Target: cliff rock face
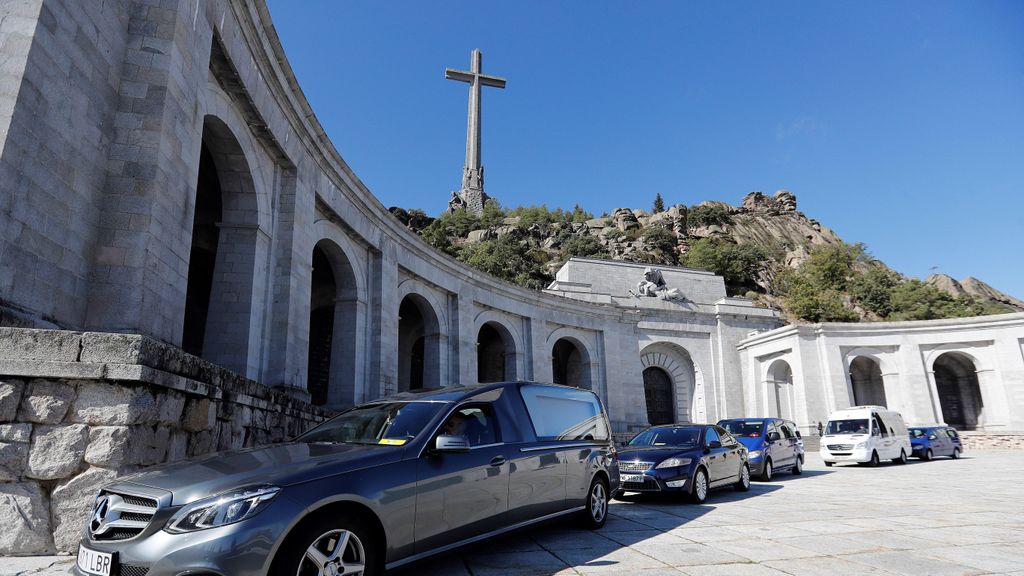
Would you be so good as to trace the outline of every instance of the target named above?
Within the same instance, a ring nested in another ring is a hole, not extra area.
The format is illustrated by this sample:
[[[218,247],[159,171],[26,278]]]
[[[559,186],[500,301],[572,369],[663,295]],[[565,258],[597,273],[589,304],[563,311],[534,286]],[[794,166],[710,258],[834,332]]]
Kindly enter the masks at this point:
[[[968,277],[960,282],[945,274],[931,274],[924,281],[955,297],[970,297],[978,301],[990,303],[1005,308],[1007,312],[1024,312],[1024,302],[1000,291],[973,277]]]

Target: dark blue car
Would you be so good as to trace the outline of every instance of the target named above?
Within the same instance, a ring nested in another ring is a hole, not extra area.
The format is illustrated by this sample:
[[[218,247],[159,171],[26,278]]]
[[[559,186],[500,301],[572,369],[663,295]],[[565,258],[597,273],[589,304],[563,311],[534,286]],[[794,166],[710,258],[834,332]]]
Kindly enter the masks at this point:
[[[928,461],[938,456],[948,456],[954,459],[958,459],[963,451],[962,442],[956,430],[951,427],[943,425],[936,426],[918,426],[908,428],[912,449],[912,456]]]
[[[711,425],[679,425],[654,426],[635,436],[617,455],[620,476],[620,489],[614,496],[619,498],[623,492],[674,492],[688,495],[693,502],[703,503],[711,489],[730,485],[741,491],[749,490],[750,478],[746,448],[724,429]]]
[[[752,475],[764,481],[770,481],[776,471],[790,470],[795,475],[802,474],[804,459],[804,447],[799,431],[793,422],[776,418],[742,418],[721,420],[717,423],[741,442],[748,450],[748,462]]]

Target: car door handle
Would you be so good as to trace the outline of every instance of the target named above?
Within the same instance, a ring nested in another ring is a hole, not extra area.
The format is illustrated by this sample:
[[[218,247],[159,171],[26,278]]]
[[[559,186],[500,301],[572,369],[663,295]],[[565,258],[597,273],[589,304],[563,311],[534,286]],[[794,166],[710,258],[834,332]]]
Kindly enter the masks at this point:
[[[491,466],[500,466],[506,462],[506,461],[505,457],[501,456],[496,456],[491,460],[490,465]]]

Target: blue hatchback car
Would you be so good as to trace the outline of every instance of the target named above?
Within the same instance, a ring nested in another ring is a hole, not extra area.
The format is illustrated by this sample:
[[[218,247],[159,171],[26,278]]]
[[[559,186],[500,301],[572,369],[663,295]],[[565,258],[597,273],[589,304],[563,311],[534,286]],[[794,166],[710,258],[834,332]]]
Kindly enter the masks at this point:
[[[799,430],[793,422],[776,418],[738,418],[718,421],[718,425],[726,430],[748,448],[749,466],[752,475],[764,481],[770,481],[776,471],[790,470],[794,475],[802,475],[804,460],[804,447]]]
[[[938,456],[947,456],[957,460],[963,452],[961,439],[954,428],[944,425],[934,425],[932,426],[917,426],[908,428],[912,449],[912,456],[928,461]]]

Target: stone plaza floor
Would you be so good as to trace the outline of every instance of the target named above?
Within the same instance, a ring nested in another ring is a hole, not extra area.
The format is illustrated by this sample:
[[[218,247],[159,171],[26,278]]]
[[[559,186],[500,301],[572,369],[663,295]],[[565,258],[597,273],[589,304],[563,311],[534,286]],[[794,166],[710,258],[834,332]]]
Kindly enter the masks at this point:
[[[913,460],[906,466],[886,464],[877,469],[848,465],[826,468],[816,453],[808,455],[805,473],[801,477],[783,473],[770,483],[755,482],[748,494],[725,489],[711,493],[705,506],[664,498],[636,498],[612,504],[607,525],[600,531],[580,530],[567,520],[471,546],[461,551],[394,571],[388,576],[546,576],[584,574],[659,576],[688,574],[693,576],[848,575],[929,575],[1024,574],[1024,451],[970,451],[959,461],[941,459],[928,463]],[[68,574],[70,559],[52,558],[0,559],[0,575],[26,574],[52,576]]]

